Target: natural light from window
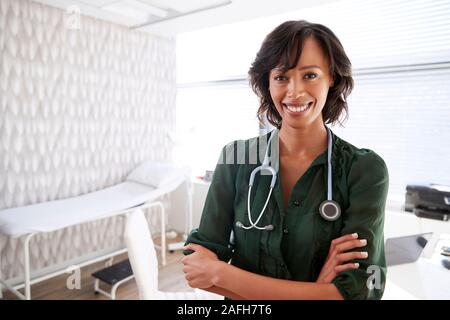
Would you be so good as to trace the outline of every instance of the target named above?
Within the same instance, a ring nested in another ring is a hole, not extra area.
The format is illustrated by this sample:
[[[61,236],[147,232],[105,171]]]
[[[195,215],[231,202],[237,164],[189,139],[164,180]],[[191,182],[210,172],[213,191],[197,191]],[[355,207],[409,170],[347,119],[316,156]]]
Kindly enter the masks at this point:
[[[450,43],[450,3],[446,1],[401,1],[359,1],[351,0],[338,2],[286,14],[180,34],[177,38],[177,122],[178,142],[175,154],[177,161],[191,165],[195,174],[202,174],[207,170],[213,170],[221,148],[227,143],[236,139],[246,139],[258,135],[259,126],[256,117],[258,101],[248,85],[247,72],[266,34],[285,20],[303,19],[324,24],[332,29],[341,40],[353,64],[355,87],[349,101],[349,118],[343,129],[336,125],[333,129],[336,134],[358,147],[372,149],[381,155],[388,165],[390,176],[390,197],[403,197],[406,185],[419,182],[450,185],[450,148],[446,147],[450,138]]]

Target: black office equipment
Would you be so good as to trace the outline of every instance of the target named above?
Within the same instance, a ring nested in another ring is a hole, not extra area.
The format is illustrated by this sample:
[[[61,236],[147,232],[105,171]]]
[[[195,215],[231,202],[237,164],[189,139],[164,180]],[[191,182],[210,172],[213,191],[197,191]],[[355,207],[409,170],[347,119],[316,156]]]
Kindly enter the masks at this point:
[[[446,260],[443,260],[441,261],[443,266],[447,269],[450,270],[450,260],[444,259]]]
[[[385,253],[387,266],[397,265],[402,264],[415,262],[420,256],[423,250],[430,239],[433,233],[432,232],[426,233],[407,236],[386,239],[385,249]]]
[[[429,185],[407,185],[405,199],[405,210],[408,211],[413,212],[416,216],[446,221],[450,220],[450,186],[446,186],[431,184]]]
[[[445,256],[450,257],[450,247],[447,246],[443,246],[441,249],[441,255]]]
[[[445,259],[441,261],[442,265],[447,269],[450,270],[450,260]]]

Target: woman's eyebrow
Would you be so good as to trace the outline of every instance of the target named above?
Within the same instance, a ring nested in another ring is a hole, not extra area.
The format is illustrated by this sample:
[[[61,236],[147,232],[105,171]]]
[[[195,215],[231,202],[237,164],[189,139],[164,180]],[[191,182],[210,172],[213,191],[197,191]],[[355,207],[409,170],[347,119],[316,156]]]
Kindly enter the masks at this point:
[[[316,68],[320,70],[322,70],[319,66],[315,65],[306,65],[308,66],[303,66],[298,68],[298,70],[308,69],[312,68]],[[286,70],[282,67],[276,67],[272,70],[277,71],[281,71]]]
[[[315,65],[306,65],[308,66],[304,66],[297,68],[300,70],[313,68],[317,68],[321,70],[321,68],[319,66]]]

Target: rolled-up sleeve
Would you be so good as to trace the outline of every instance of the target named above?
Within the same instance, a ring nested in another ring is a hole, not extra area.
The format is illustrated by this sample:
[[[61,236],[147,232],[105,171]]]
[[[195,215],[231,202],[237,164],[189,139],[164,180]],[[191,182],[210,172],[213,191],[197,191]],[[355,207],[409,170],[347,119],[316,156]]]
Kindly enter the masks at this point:
[[[343,214],[343,227],[341,231],[341,235],[357,232],[360,239],[367,239],[367,246],[357,250],[368,252],[368,258],[354,261],[359,263],[359,268],[346,271],[339,275],[332,281],[345,299],[381,299],[384,291],[386,276],[386,267],[384,245],[384,220],[386,200],[388,191],[389,179],[388,171],[384,161],[373,151],[362,149],[355,154],[348,176],[349,196],[349,205]]]
[[[201,218],[199,228],[191,231],[186,243],[195,243],[203,246],[216,253],[219,259],[223,261],[229,261],[232,256],[232,250],[229,244],[230,237],[234,215],[235,181],[237,166],[233,155],[234,143],[231,143],[224,147],[222,151],[215,169],[206,199]]]

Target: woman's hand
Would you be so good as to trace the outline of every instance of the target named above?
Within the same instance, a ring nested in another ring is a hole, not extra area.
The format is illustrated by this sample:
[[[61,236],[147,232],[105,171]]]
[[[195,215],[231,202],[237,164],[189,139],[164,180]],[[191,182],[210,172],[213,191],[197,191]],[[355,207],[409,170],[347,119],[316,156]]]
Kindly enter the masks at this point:
[[[215,253],[200,245],[190,243],[183,248],[186,250],[193,250],[194,252],[186,256],[181,260],[184,265],[183,270],[185,277],[190,287],[195,288],[208,288],[215,285],[217,282],[218,272],[218,268],[221,262]]]
[[[331,243],[328,255],[324,265],[316,282],[321,283],[330,283],[337,275],[346,270],[359,268],[359,264],[350,262],[351,260],[360,259],[365,259],[368,257],[368,253],[364,251],[362,252],[346,252],[352,249],[362,247],[367,245],[367,240],[358,240],[358,234],[354,233],[355,234],[350,234],[334,239]]]

